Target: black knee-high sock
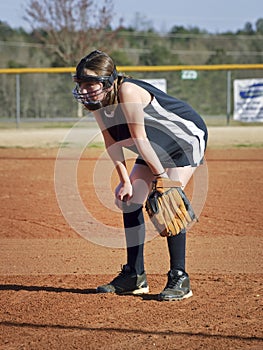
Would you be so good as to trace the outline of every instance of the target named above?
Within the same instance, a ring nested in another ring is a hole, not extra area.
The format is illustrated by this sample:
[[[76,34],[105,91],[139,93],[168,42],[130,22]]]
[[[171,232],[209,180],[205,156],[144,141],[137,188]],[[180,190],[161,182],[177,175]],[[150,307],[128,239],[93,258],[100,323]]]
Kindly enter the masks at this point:
[[[123,217],[125,232],[126,241],[127,247],[127,263],[137,274],[141,274],[144,270],[144,252],[145,230],[145,226],[143,212],[141,204],[132,204],[128,207],[124,207]]]
[[[170,237],[167,238],[168,246],[170,257],[170,266],[171,270],[173,269],[177,269],[185,271],[185,265],[186,245],[186,230],[182,230],[178,235]]]

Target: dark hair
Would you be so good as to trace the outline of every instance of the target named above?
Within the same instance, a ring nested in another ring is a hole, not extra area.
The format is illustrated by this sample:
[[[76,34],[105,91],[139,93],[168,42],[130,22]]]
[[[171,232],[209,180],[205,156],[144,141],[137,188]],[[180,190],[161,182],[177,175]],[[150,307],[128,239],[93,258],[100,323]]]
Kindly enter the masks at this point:
[[[115,68],[115,65],[113,61],[110,56],[103,52],[98,50],[94,50],[96,51],[93,51],[89,54],[81,59],[76,68],[76,75],[77,77],[81,77],[81,75],[85,75],[85,69],[89,69],[93,71],[99,76],[110,76],[113,72]]]
[[[113,59],[107,54],[103,52],[98,50],[94,50],[89,54],[81,59],[76,68],[76,78],[80,80],[82,79],[80,78],[86,75],[85,70],[91,70],[101,77],[113,77],[113,83],[112,81],[113,88],[108,94],[106,103],[110,105],[117,104],[118,100],[117,92],[120,85],[125,75],[118,75]]]

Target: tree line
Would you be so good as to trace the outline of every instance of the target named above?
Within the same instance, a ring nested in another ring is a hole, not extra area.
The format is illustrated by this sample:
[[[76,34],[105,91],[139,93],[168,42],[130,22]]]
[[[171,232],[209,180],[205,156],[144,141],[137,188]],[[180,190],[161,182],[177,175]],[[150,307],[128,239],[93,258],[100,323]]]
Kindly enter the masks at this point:
[[[165,34],[155,31],[152,23],[144,18],[139,13],[135,15],[134,26],[123,26],[123,19],[119,19],[119,24],[113,28],[114,9],[113,0],[103,0],[100,6],[90,0],[48,0],[44,1],[30,0],[25,11],[24,18],[32,28],[29,32],[22,28],[13,28],[3,21],[0,21],[0,45],[1,55],[0,62],[1,68],[34,67],[58,67],[75,66],[79,59],[95,48],[103,50],[111,55],[118,66],[155,65],[177,65],[262,63],[263,23],[263,18],[259,18],[255,23],[244,23],[244,27],[233,32],[226,32],[218,34],[212,34],[197,27],[187,27],[175,25]],[[133,73],[133,77],[144,78],[167,78],[168,92],[188,101],[205,114],[223,114],[225,107],[225,72],[199,72],[197,81],[182,81],[179,71],[158,73]],[[33,117],[50,117],[65,114],[63,106],[67,106],[70,115],[75,113],[67,94],[71,87],[72,83],[67,75],[55,76],[32,76],[23,77],[22,85],[23,95],[22,116]],[[6,91],[7,85],[11,81],[5,76],[1,76],[2,86],[0,92],[0,100],[2,105],[6,106],[4,114],[9,117],[13,116],[15,107]],[[234,72],[233,79],[259,76],[259,71]],[[55,106],[51,107],[48,101],[54,98],[55,91]],[[57,97],[66,94],[66,99]],[[39,93],[43,97],[39,103]]]

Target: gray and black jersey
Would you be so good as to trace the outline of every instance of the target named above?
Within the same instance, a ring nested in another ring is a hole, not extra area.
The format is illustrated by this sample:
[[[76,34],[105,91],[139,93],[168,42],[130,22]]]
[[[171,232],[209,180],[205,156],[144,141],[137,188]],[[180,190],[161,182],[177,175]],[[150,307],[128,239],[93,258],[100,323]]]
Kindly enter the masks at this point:
[[[164,167],[180,167],[189,165],[193,166],[197,166],[202,163],[207,143],[207,137],[208,137],[206,125],[201,117],[190,105],[183,101],[174,97],[170,96],[161,90],[146,82],[130,78],[125,78],[123,82],[129,82],[138,85],[150,93],[152,97],[151,103],[144,108],[145,115],[144,118],[146,134],[152,146]],[[121,108],[121,104],[119,104],[116,109],[113,116],[110,116],[106,113],[102,113],[102,118],[107,129],[115,141],[122,141],[131,137],[127,123]],[[130,149],[138,154],[137,163],[146,164],[140,155],[135,146],[126,146]]]

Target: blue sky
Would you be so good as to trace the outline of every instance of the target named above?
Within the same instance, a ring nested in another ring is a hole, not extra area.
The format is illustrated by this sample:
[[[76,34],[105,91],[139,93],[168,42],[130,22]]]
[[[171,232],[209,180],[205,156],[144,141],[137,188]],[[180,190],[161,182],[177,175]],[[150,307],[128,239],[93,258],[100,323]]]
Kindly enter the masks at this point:
[[[205,29],[212,33],[217,33],[224,32],[228,30],[233,31],[243,28],[246,22],[250,22],[254,25],[258,18],[263,18],[263,0],[206,0],[167,0],[159,1],[153,0],[113,0],[116,17],[115,24],[121,16],[124,20],[124,26],[135,25],[136,13],[140,13],[140,17],[152,23],[155,29],[162,31],[169,31],[175,25],[182,25],[185,27],[196,26],[201,29]],[[26,0],[8,0],[6,1],[0,1],[0,20],[6,22],[14,28],[21,26],[26,28],[28,24],[23,20],[24,8],[28,1]]]

